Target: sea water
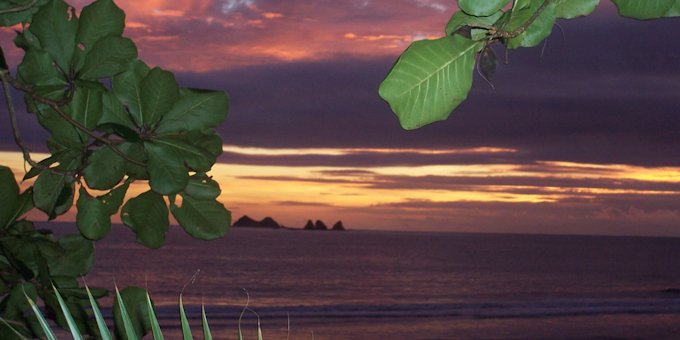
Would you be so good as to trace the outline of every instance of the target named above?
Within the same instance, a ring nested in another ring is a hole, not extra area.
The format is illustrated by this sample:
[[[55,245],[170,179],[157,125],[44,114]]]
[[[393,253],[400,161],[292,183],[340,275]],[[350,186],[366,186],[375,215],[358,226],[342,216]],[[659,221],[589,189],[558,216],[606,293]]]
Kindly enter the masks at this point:
[[[96,244],[97,259],[92,272],[86,279],[89,285],[112,288],[114,280],[120,286],[148,287],[157,307],[159,316],[169,338],[179,337],[177,303],[179,293],[195,272],[200,270],[194,283],[187,285],[184,291],[184,300],[197,336],[200,329],[200,305],[204,301],[214,336],[219,339],[236,339],[240,314],[247,302],[250,310],[244,314],[241,325],[246,338],[256,339],[257,312],[265,339],[383,339],[528,338],[680,338],[680,238],[516,235],[358,231],[341,232],[239,229],[231,231],[222,239],[210,242],[193,240],[174,226],[167,235],[167,245],[159,250],[149,250],[135,244],[133,234],[123,226],[115,226],[111,235]]]

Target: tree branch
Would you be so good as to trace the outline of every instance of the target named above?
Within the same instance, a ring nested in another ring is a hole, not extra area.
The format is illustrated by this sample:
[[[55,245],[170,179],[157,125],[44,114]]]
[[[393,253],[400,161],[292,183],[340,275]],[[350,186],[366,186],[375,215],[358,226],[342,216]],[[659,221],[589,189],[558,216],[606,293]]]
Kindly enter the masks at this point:
[[[21,11],[26,10],[30,8],[35,5],[38,1],[39,0],[31,0],[31,1],[24,5],[17,6],[0,10],[0,15],[10,13],[20,12]]]
[[[505,31],[501,29],[495,32],[491,35],[491,39],[507,39],[514,38],[520,35],[525,32],[543,12],[549,4],[551,0],[544,0],[540,7],[538,8],[526,22],[516,29],[512,31]]]

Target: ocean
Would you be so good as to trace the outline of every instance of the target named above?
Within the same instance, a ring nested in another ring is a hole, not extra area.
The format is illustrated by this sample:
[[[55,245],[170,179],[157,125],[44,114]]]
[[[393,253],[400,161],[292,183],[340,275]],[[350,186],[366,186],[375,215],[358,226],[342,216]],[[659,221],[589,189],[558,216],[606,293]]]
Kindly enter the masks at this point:
[[[249,298],[248,307],[254,311],[246,313],[241,324],[246,339],[256,339],[257,312],[265,339],[442,339],[475,338],[557,339],[590,338],[613,339],[626,338],[680,339],[680,238],[517,235],[359,231],[336,232],[242,229],[232,230],[222,239],[210,242],[193,240],[176,227],[171,228],[166,246],[159,250],[149,250],[133,243],[133,235],[123,226],[115,226],[111,235],[96,244],[96,261],[93,271],[86,278],[89,285],[112,288],[114,280],[119,287],[134,285],[149,288],[168,338],[179,338],[178,293],[198,270],[196,281],[185,288],[184,299],[196,336],[200,334],[200,305],[203,300],[216,339],[237,339],[239,315]]]

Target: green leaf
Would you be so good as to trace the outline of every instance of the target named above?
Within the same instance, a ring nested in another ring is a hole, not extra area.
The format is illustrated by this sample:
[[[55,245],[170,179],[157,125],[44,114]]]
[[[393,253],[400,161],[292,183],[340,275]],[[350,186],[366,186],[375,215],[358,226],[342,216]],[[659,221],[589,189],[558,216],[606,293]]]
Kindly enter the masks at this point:
[[[94,243],[79,234],[64,235],[57,241],[58,245],[64,250],[61,254],[57,256],[41,248],[41,250],[47,260],[50,271],[50,275],[55,276],[61,276],[76,277],[86,275],[92,266],[94,259]]]
[[[506,46],[511,49],[515,49],[521,47],[531,47],[536,46],[549,36],[556,21],[555,7],[555,3],[551,2],[547,6],[526,30],[521,34],[514,38],[508,39]],[[517,14],[511,21],[505,29],[509,31],[512,31],[521,26],[536,12],[543,3],[541,0],[534,0],[531,7],[520,10]]]
[[[107,208],[100,200],[91,196],[83,186],[81,186],[77,203],[77,210],[76,222],[80,232],[85,237],[91,240],[99,240],[105,237],[111,230],[111,223],[109,210]]]
[[[193,338],[189,323],[186,314],[183,303],[183,299],[182,298],[183,292],[181,292],[179,296],[179,301],[178,306],[179,304],[180,321],[182,332],[182,336],[183,340],[192,340]]]
[[[470,15],[475,16],[488,16],[493,14],[502,9],[508,2],[508,0],[458,0],[458,5],[460,9]]]
[[[216,160],[216,157],[208,150],[197,144],[193,144],[188,141],[188,136],[184,135],[185,136],[169,136],[156,139],[154,143],[169,150],[173,150],[180,157],[178,158],[185,162],[187,167],[196,172],[205,172],[209,171]]]
[[[116,297],[113,308],[115,325],[117,333],[122,339],[142,339],[151,329],[146,298],[147,291],[139,287],[130,286],[119,292],[116,286]]]
[[[63,72],[68,73],[69,71],[74,49],[76,45],[75,40],[78,27],[78,21],[74,8],[69,6],[62,0],[52,0],[40,9],[33,17],[29,30],[38,38],[43,49],[49,53]]]
[[[50,137],[48,141],[48,147],[50,143],[58,145],[62,148],[81,148],[83,145],[83,141],[79,132],[69,123],[58,115],[51,108],[46,110],[42,110],[38,112],[38,119],[40,124],[51,133]],[[54,152],[57,151],[51,148],[50,151]]]
[[[173,215],[180,225],[188,234],[197,239],[210,240],[223,236],[230,227],[231,223],[231,213],[220,203],[215,200],[204,200],[196,199],[188,195],[180,194],[182,198],[181,206],[176,205],[174,199],[171,200],[170,209]]]
[[[227,115],[229,106],[228,97],[224,92],[216,91],[182,90],[180,98],[168,113],[164,115],[156,131],[158,133],[173,132],[193,130],[203,130],[217,127],[220,123],[224,121]]]
[[[188,170],[184,164],[184,159],[183,155],[178,148],[171,144],[156,142],[145,143],[144,148],[148,158],[147,169],[149,176],[149,184],[154,191],[164,195],[174,194],[184,189],[188,182],[189,177]]]
[[[0,196],[2,199],[2,204],[0,204],[0,229],[5,229],[9,223],[14,222],[14,217],[16,212],[19,207],[19,188],[17,184],[12,171],[8,167],[0,166]]]
[[[210,131],[205,133],[196,131],[189,131],[185,137],[188,142],[192,145],[209,153],[214,159],[212,163],[215,161],[218,156],[222,154],[223,150],[223,145],[221,137],[216,133],[214,131]]]
[[[97,197],[98,200],[102,203],[104,207],[106,212],[110,215],[114,215],[118,211],[124,200],[126,194],[131,182],[129,179],[125,183],[112,190],[108,193]]]
[[[107,327],[106,322],[94,297],[86,283],[85,287],[92,311],[95,317],[97,325],[98,330],[102,340],[110,340],[112,339]]]
[[[82,172],[89,187],[100,190],[107,190],[112,188],[120,182],[125,175],[125,165],[126,161],[114,152],[111,146],[103,146],[92,153],[88,159],[88,163]]]
[[[32,84],[39,87],[46,86],[56,86],[66,90],[67,83],[63,76],[53,63],[52,58],[48,53],[42,50],[32,48],[27,50],[20,65],[18,67],[18,77],[22,82]]]
[[[482,17],[469,15],[461,11],[456,11],[453,15],[447,24],[445,30],[446,35],[451,35],[459,29],[465,26],[476,27],[480,27],[484,28],[493,26],[501,17],[503,13],[501,10],[489,16]]]
[[[76,41],[83,44],[86,51],[97,41],[107,36],[121,36],[124,30],[125,22],[125,14],[112,0],[98,0],[83,8],[81,12]]]
[[[127,127],[132,130],[136,128],[132,120],[130,115],[126,112],[125,108],[118,98],[112,92],[107,92],[102,95],[103,111],[98,125],[107,124],[115,124]]]
[[[179,98],[179,87],[172,73],[161,69],[155,66],[148,74],[141,84],[141,105],[142,109],[141,116],[141,126],[148,128],[152,127],[172,108]]]
[[[72,204],[74,187],[73,178],[58,174],[53,173],[45,169],[39,176],[34,185],[34,193],[33,198],[35,207],[46,213],[50,220],[64,213],[70,209]]]
[[[680,0],[612,0],[617,7],[620,15],[623,16],[642,20],[676,16],[680,15]]]
[[[2,14],[0,14],[0,26],[12,26],[19,23],[30,21],[31,17],[39,10],[40,6],[44,5],[48,0],[40,0],[31,5],[32,0],[20,0],[16,1],[4,1],[0,2],[0,11],[14,9],[13,11]]]
[[[121,213],[122,222],[125,224],[135,233],[137,242],[149,248],[160,248],[165,242],[165,234],[169,228],[168,210],[165,202],[162,196],[152,191],[147,191],[134,198],[130,199],[123,207]]]
[[[213,339],[211,333],[206,314],[205,310],[205,306],[202,302],[201,309],[201,316],[202,324],[203,328],[204,340],[211,340]]]
[[[481,43],[477,43],[458,35],[444,37],[436,40],[423,40],[412,43],[409,47],[399,58],[386,78],[382,83],[379,90],[380,96],[390,104],[391,108],[399,118],[401,125],[404,129],[414,129],[433,122],[446,119],[452,110],[465,100],[471,87],[476,53],[481,48]]]
[[[555,13],[557,18],[572,19],[581,16],[585,16],[591,14],[599,4],[600,0],[557,0],[555,7]]]
[[[66,303],[57,289],[53,284],[52,287],[63,315],[67,322],[69,329],[74,340],[82,340],[82,335],[81,337],[79,330],[78,332],[78,327]]]
[[[94,130],[100,120],[102,113],[102,92],[83,88],[79,88],[74,91],[73,97],[66,110],[74,120],[78,121],[82,125],[89,130]],[[82,140],[87,142],[89,136],[83,132],[79,131]]]
[[[38,320],[40,324],[42,330],[46,336],[47,340],[57,340],[57,339],[50,326],[38,307],[35,303],[32,298],[25,294],[25,298],[26,298],[34,314]]]
[[[151,300],[150,296],[147,290],[146,299],[148,311],[148,314],[150,318],[150,323],[154,340],[163,340],[164,338],[162,332],[154,310],[154,306]]]
[[[147,159],[143,145],[141,143],[125,142],[119,146],[119,150],[123,152],[128,158],[133,159],[142,163],[147,163]],[[145,168],[127,161],[125,163],[125,170],[127,175],[133,178],[140,179],[148,179],[148,174]]]
[[[126,70],[128,63],[137,57],[137,50],[134,44],[130,39],[116,36],[110,36],[96,42],[85,58],[82,68],[79,72],[79,76],[84,79],[96,80],[100,78],[113,76]]]
[[[185,189],[185,193],[197,199],[204,200],[213,200],[217,198],[220,194],[221,190],[218,183],[212,179],[203,174],[197,174],[190,177],[189,182]]]
[[[117,97],[128,110],[137,126],[143,126],[142,113],[142,103],[141,82],[149,74],[149,67],[140,60],[137,60],[130,63],[126,71],[113,77],[112,84],[112,90]]]

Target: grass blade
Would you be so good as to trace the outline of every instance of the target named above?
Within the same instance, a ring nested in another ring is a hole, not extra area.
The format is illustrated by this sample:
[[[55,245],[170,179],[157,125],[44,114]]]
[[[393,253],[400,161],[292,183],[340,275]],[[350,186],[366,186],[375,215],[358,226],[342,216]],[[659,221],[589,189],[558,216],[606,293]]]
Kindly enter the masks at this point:
[[[112,340],[112,338],[105,321],[99,308],[97,303],[94,298],[86,283],[85,286],[91,306],[98,328],[102,340]]]
[[[146,294],[148,311],[153,335],[154,340],[162,340],[164,339],[159,323],[155,314],[155,312],[148,292],[148,290]]]
[[[45,335],[48,340],[58,340],[46,320],[33,300],[24,292],[24,294],[35,315],[36,316],[43,331]]]
[[[179,298],[179,307],[181,323],[183,338],[185,340],[192,340],[193,338],[191,332],[190,326],[185,312],[182,299],[182,294],[184,293],[180,293]]]
[[[204,340],[212,340],[212,337],[209,326],[205,310],[205,306],[203,302],[202,305],[202,311],[201,309],[202,315],[202,324],[203,328]]]
[[[4,318],[0,317],[0,322],[10,329],[14,334],[22,340],[27,340],[29,339],[24,336],[18,331],[7,321]]]
[[[74,340],[82,340],[82,336],[79,334],[78,328],[68,307],[60,294],[57,289],[53,284],[52,286],[53,290],[57,298],[58,302],[66,320]]]
[[[248,308],[250,298],[249,295],[248,291],[244,288],[242,288],[246,295],[247,300],[246,301],[245,305],[240,314],[238,321],[238,340],[243,340],[243,336],[242,332],[241,323],[243,317],[245,313]]]
[[[118,301],[122,320],[126,335],[128,339],[139,339],[136,333],[133,325],[124,303],[124,302],[117,286],[115,286],[116,296]]]

